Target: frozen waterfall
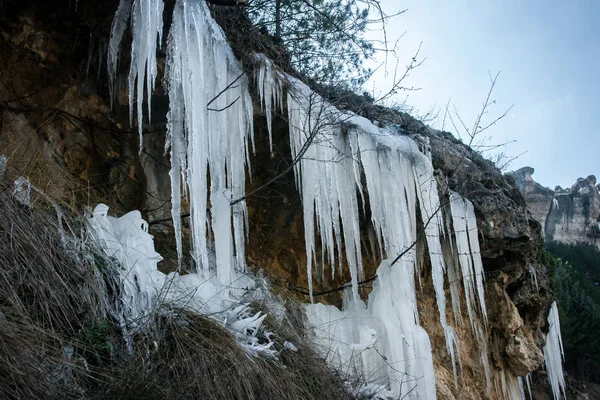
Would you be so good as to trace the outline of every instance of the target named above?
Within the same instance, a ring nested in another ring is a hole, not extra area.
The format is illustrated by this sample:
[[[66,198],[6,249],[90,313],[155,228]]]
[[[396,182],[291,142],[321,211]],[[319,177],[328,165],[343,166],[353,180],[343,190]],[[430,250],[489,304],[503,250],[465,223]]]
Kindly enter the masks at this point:
[[[473,204],[455,193],[450,194],[449,206],[442,204],[429,154],[422,154],[417,143],[397,127],[381,127],[356,114],[340,111],[299,80],[280,72],[264,55],[256,55],[255,77],[261,106],[265,111],[271,148],[274,112],[287,110],[295,180],[302,200],[310,298],[314,303],[313,278],[322,279],[325,273],[342,275],[344,264],[349,268],[351,284],[346,291],[343,310],[321,304],[308,304],[309,324],[328,360],[349,377],[365,377],[363,392],[378,397],[406,395],[415,399],[433,399],[436,395],[431,345],[428,335],[419,324],[415,279],[418,272],[416,244],[421,239],[427,246],[438,310],[457,385],[460,350],[457,334],[446,319],[445,274],[461,275],[472,329],[481,342],[485,334],[477,322],[479,309],[485,326],[487,318],[484,297],[484,280]],[[250,146],[253,141],[253,108],[248,79],[204,1],[176,1],[168,38],[164,81],[169,100],[166,147],[171,159],[172,213],[179,259],[182,260],[182,211],[189,206],[192,253],[196,269],[195,274],[166,276],[156,270],[155,263],[135,272],[145,283],[134,291],[141,311],[150,306],[167,281],[173,282],[167,297],[188,290],[196,297],[198,310],[234,312],[230,329],[236,329],[236,319],[259,326],[262,317],[245,315],[243,309],[223,307],[239,289],[251,286],[245,277],[245,243],[247,212],[244,197]],[[157,73],[156,49],[162,43],[163,0],[121,0],[112,28],[108,62],[110,90],[114,90],[120,43],[129,19],[133,38],[128,84],[131,117],[136,112],[141,136],[144,95],[150,112],[150,99]],[[361,225],[367,209],[382,259],[367,306],[359,297],[359,284],[364,279]],[[91,221],[114,236],[119,221],[110,219],[101,207]],[[455,302],[459,286],[450,282],[455,323],[459,321],[460,308]],[[488,376],[487,351],[482,345],[482,361]],[[141,217],[135,213],[122,221],[140,223]],[[449,242],[452,262],[449,268],[444,253]],[[129,261],[118,259],[124,266]]]

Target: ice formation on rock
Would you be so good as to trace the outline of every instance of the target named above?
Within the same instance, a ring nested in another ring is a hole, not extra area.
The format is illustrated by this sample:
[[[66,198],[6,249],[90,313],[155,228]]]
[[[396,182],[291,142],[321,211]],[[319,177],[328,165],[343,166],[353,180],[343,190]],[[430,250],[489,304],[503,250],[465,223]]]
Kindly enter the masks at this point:
[[[292,156],[297,161],[294,169],[298,189],[301,194],[304,212],[305,239],[308,264],[309,288],[312,301],[312,268],[320,260],[321,273],[324,273],[323,264],[327,261],[332,267],[333,276],[337,249],[337,260],[341,268],[342,262],[341,245],[343,237],[346,258],[350,271],[354,298],[358,299],[358,282],[362,277],[362,259],[358,216],[359,208],[356,186],[360,179],[357,163],[353,156],[358,152],[358,136],[351,132],[348,140],[343,136],[341,123],[346,117],[315,93],[308,86],[289,76],[291,86],[288,90],[287,102]],[[317,231],[320,236],[322,252],[317,260],[315,238]]]
[[[484,276],[478,240],[478,234],[474,209],[472,203],[453,191],[450,196],[450,206],[456,242],[456,251],[462,273],[464,293],[466,300],[468,314],[474,331],[474,322],[476,318],[475,302],[477,296],[479,301],[479,306],[483,316],[483,320],[487,322],[487,313],[485,304],[484,285]]]
[[[390,260],[385,260],[378,268],[378,278],[369,297],[368,307],[359,299],[355,299],[350,288],[346,289],[343,312],[333,306],[318,303],[306,306],[309,323],[316,336],[318,348],[327,358],[329,363],[351,381],[359,381],[359,390],[363,395],[383,399],[404,397],[411,399],[435,399],[435,383],[431,347],[427,333],[416,322],[411,298],[414,287],[412,276],[413,266],[408,264],[399,265],[392,267]]]
[[[129,340],[132,334],[144,328],[150,315],[161,312],[165,305],[171,306],[210,316],[221,323],[237,337],[241,345],[249,352],[273,355],[271,348],[273,343],[266,333],[267,343],[259,342],[257,335],[266,314],[252,312],[249,306],[243,302],[242,296],[249,290],[255,288],[255,281],[245,274],[236,274],[231,284],[226,290],[216,276],[205,278],[197,273],[182,275],[175,273],[165,274],[158,270],[157,263],[163,259],[154,249],[153,237],[148,232],[148,224],[142,219],[139,211],[132,211],[119,218],[108,216],[108,206],[99,203],[88,220],[93,243],[104,252],[107,259],[113,261],[118,274],[118,283],[120,287],[117,309],[112,312],[120,321],[126,340]],[[211,253],[211,262],[215,262],[215,255]]]
[[[167,128],[168,137],[166,145],[171,154],[171,171],[172,209],[179,260],[182,254],[180,213],[182,197],[189,199],[194,258],[197,268],[205,275],[216,274],[223,285],[231,284],[235,269],[244,270],[244,230],[246,215],[246,207],[243,201],[230,206],[232,201],[243,196],[245,192],[245,164],[249,156],[247,146],[248,139],[252,139],[252,104],[248,89],[247,78],[225,39],[221,29],[212,18],[205,2],[178,0],[175,5],[168,41],[165,81],[170,103]],[[129,77],[129,100],[131,117],[136,103],[140,136],[145,82],[148,113],[150,112],[150,98],[157,72],[156,49],[162,40],[164,0],[122,0],[113,21],[108,61],[110,86],[114,89],[120,43],[130,15],[133,41]],[[207,236],[212,233],[215,238],[216,268],[211,269],[208,259],[209,247]]]
[[[166,76],[166,86],[170,101],[167,145],[170,149],[171,159],[172,212],[176,233],[178,251],[181,255],[181,196],[186,195],[189,200],[194,259],[198,268],[204,276],[215,273],[223,285],[230,285],[235,269],[245,271],[244,240],[244,228],[246,217],[246,206],[244,201],[231,206],[231,202],[245,195],[245,165],[249,156],[247,145],[248,139],[252,139],[252,103],[248,90],[247,78],[227,42],[220,27],[213,20],[205,2],[178,1],[175,6],[168,42]],[[207,236],[213,233],[216,253],[216,271],[211,270],[208,260],[209,244]],[[183,181],[183,194],[179,183]]]
[[[518,386],[520,394],[520,399],[522,400],[526,400],[523,379],[522,377],[517,377]]]
[[[501,392],[504,396],[505,399],[514,400],[523,400],[521,386],[519,382],[519,377],[514,376],[510,369],[504,368],[498,372],[499,378],[500,380]]]
[[[534,286],[537,292],[539,289],[537,277],[537,272],[534,266],[532,265],[530,265],[528,270],[530,275],[532,286]]]
[[[124,308],[123,315],[129,325],[136,327],[141,323],[148,311],[153,309],[159,296],[158,292],[164,284],[164,274],[158,271],[157,264],[163,258],[154,250],[153,237],[148,232],[148,224],[142,219],[139,211],[132,211],[119,218],[108,216],[109,207],[103,204],[98,204],[95,208],[89,221],[94,240],[104,251],[107,257],[115,260],[119,266],[118,270],[123,289],[121,295]]]
[[[26,178],[20,176],[14,181],[13,191],[12,195],[13,199],[23,206],[27,207],[31,207],[31,185],[30,181]]]
[[[562,362],[564,358],[564,352],[561,335],[558,310],[556,300],[552,305],[548,316],[549,330],[546,339],[546,344],[543,349],[547,374],[552,388],[554,399],[559,400],[564,396],[566,398],[564,375],[562,367]]]
[[[489,396],[491,394],[492,372],[489,361],[488,353],[487,338],[484,329],[478,322],[475,329],[476,329],[475,337],[477,341],[482,364],[484,368],[484,372],[486,380],[486,390]]]
[[[272,123],[273,115],[277,108],[283,112],[283,86],[279,74],[276,70],[271,60],[262,54],[256,54],[255,59],[256,63],[255,68],[255,80],[258,88],[258,92],[262,106],[264,107],[269,137],[270,150],[272,151]]]
[[[355,114],[339,111],[297,79],[278,73],[268,58],[258,54],[255,78],[261,103],[265,110],[270,144],[274,111],[283,108],[282,88],[286,84],[290,140],[296,183],[302,198],[311,300],[313,275],[322,278],[329,264],[332,276],[346,264],[350,269],[351,285],[345,297],[344,311],[318,304],[308,306],[311,327],[336,325],[329,330],[317,332],[318,338],[336,349],[328,353],[330,362],[367,378],[364,389],[376,396],[408,394],[409,398],[436,398],[430,339],[419,323],[415,286],[417,225],[424,226],[439,314],[457,383],[456,361],[460,361],[458,337],[446,320],[444,285],[446,266],[441,236],[445,227],[427,141],[416,142],[393,127],[381,128]],[[242,199],[245,193],[245,172],[249,157],[248,141],[253,142],[253,113],[247,78],[204,1],[176,1],[167,46],[165,84],[170,103],[167,128],[167,148],[171,156],[172,211],[178,252],[181,261],[181,226],[182,198],[189,200],[191,233],[197,274],[162,276],[153,263],[136,272],[138,286],[125,290],[136,294],[127,301],[134,317],[151,306],[168,279],[171,285],[166,295],[172,302],[184,292],[195,308],[234,314],[229,325],[234,331],[241,326],[252,335],[262,323],[262,315],[248,315],[247,307],[224,307],[244,279],[240,272],[245,270],[244,242],[246,207]],[[156,75],[156,47],[161,43],[163,0],[121,0],[111,31],[108,66],[111,77],[110,86],[114,89],[119,47],[130,13],[133,41],[129,78],[130,112],[136,103],[140,133],[145,80],[148,106]],[[486,312],[483,296],[483,275],[473,205],[453,192],[450,206],[455,243],[449,242],[458,259],[448,273],[462,274],[472,328],[476,317],[474,303],[476,296],[485,322]],[[373,234],[383,256],[399,259],[382,261],[367,307],[359,298],[358,285],[363,276],[359,216],[369,209]],[[119,236],[102,207],[92,223]],[[116,224],[141,224],[137,213]],[[454,312],[460,311],[456,298],[458,286],[451,285]],[[119,260],[127,269],[129,260]],[[123,276],[125,286],[132,284]]]
[[[133,125],[134,105],[136,110],[138,126],[140,152],[142,147],[143,109],[145,95],[149,121],[151,117],[151,96],[154,89],[157,75],[157,67],[156,52],[162,41],[164,0],[121,0],[112,24],[107,63],[109,74],[109,86],[112,92],[114,89],[120,44],[129,18],[132,33],[131,56],[131,62],[128,79],[128,87],[130,119],[131,125]]]
[[[318,264],[323,275],[326,262],[332,267],[332,274],[336,264],[342,264],[342,247],[345,251],[344,257],[350,269],[353,299],[358,299],[358,282],[362,277],[362,253],[359,230],[359,215],[361,207],[369,209],[377,241],[385,254],[392,256],[405,252],[396,267],[404,275],[393,280],[409,282],[401,295],[408,308],[402,312],[412,311],[414,323],[418,323],[414,283],[415,263],[415,250],[412,245],[417,241],[417,206],[424,230],[432,267],[432,274],[441,323],[444,329],[448,353],[451,355],[456,385],[458,381],[456,366],[460,353],[457,335],[445,319],[446,300],[443,287],[446,270],[440,235],[444,227],[439,197],[430,159],[419,151],[418,145],[407,136],[399,134],[388,128],[380,128],[363,118],[353,114],[340,112],[298,80],[288,77],[291,87],[288,91],[288,107],[292,154],[297,163],[295,170],[296,181],[302,196],[304,210],[305,238],[308,263],[309,291],[312,295],[313,266]],[[463,276],[472,276],[464,281],[476,288],[482,311],[485,317],[482,268],[473,209],[469,202],[455,195],[457,201],[463,201],[464,208],[455,211],[464,229],[455,226],[457,241],[465,256],[460,261],[468,259],[470,263],[463,267]],[[319,258],[316,252],[315,236],[319,233],[322,251]],[[470,236],[466,232],[467,222],[472,232]],[[473,271],[480,275],[473,280]],[[407,324],[408,318],[404,315],[403,323]],[[476,318],[473,311],[470,319]]]

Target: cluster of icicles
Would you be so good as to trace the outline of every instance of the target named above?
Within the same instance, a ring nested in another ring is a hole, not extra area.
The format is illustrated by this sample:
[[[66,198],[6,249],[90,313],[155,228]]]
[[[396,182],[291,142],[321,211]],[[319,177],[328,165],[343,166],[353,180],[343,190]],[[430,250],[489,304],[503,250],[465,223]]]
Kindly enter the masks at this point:
[[[306,305],[309,322],[328,361],[350,380],[361,380],[363,394],[379,398],[434,399],[436,394],[431,346],[427,332],[419,325],[415,283],[420,267],[415,246],[418,223],[424,227],[437,303],[457,386],[460,367],[460,348],[457,335],[446,318],[445,275],[449,281],[454,323],[462,324],[459,293],[461,280],[471,329],[478,341],[489,390],[491,377],[486,345],[487,314],[484,299],[484,277],[473,205],[455,192],[442,205],[429,154],[420,151],[416,142],[392,128],[381,128],[355,114],[339,111],[298,80],[281,73],[263,55],[256,55],[255,78],[271,141],[272,118],[277,110],[284,110],[284,87],[292,153],[296,183],[303,202],[310,296],[313,304],[312,278],[322,279],[327,264],[333,277],[346,264],[350,269],[351,283],[345,293],[343,310],[321,304]],[[209,296],[198,295],[200,299],[218,299],[222,308],[241,286],[236,283],[246,271],[244,247],[247,213],[244,200],[246,171],[249,166],[250,143],[253,149],[253,109],[246,76],[204,0],[177,0],[168,37],[164,84],[169,97],[166,150],[171,160],[172,215],[180,261],[182,256],[181,227],[182,198],[188,199],[195,274],[175,277],[176,286],[187,289],[196,284],[198,293],[210,288]],[[157,75],[156,50],[162,41],[164,0],[121,0],[112,27],[108,61],[111,91],[115,89],[120,44],[129,21],[133,38],[128,86],[131,116],[136,111],[141,136],[145,95],[149,114],[150,99]],[[358,218],[367,208],[370,212],[374,246],[384,259],[377,271],[377,277],[367,305],[358,296],[359,283],[363,278],[363,252]],[[137,292],[159,292],[168,279],[156,271],[155,260],[135,274],[149,276],[136,280]],[[108,218],[103,207],[92,218],[107,231],[123,224]],[[517,379],[508,372],[500,377],[505,395],[517,386]],[[128,301],[140,314],[147,305],[135,304],[136,294]],[[137,213],[126,223],[140,224]]]

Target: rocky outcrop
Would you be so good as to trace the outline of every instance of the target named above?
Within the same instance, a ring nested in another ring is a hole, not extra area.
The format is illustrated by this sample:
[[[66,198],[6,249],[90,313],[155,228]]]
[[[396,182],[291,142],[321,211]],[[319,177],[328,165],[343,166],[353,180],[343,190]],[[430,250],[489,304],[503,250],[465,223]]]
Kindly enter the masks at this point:
[[[164,120],[168,106],[159,86],[155,96],[152,123],[144,125],[143,148],[139,153],[136,129],[129,128],[126,100],[122,89],[111,109],[103,63],[95,70],[116,4],[100,7],[90,0],[79,0],[77,11],[70,7],[71,1],[56,1],[50,8],[44,0],[39,0],[26,7],[11,3],[6,14],[0,17],[0,99],[0,153],[5,153],[13,175],[25,175],[50,195],[69,203],[76,209],[102,201],[120,212],[139,208],[147,220],[154,221],[169,217],[170,208],[169,197],[168,158],[164,153]],[[551,297],[544,266],[539,262],[542,234],[540,226],[527,211],[526,199],[492,164],[448,133],[433,130],[410,116],[370,104],[358,96],[316,87],[340,108],[353,110],[370,119],[397,126],[400,133],[412,136],[426,154],[430,152],[442,193],[458,192],[474,204],[486,277],[486,301],[489,313],[489,341],[486,345],[494,369],[509,369],[515,375],[524,375],[540,366],[543,360],[540,350],[545,341],[546,317]],[[278,288],[305,301],[306,259],[301,201],[292,174],[288,173],[247,199],[250,220],[247,251],[248,264],[255,270],[263,269]],[[420,279],[419,310],[421,323],[432,338],[439,398],[502,398],[498,393],[486,394],[486,378],[481,364],[478,344],[467,322],[456,328],[461,342],[463,374],[456,390],[434,299],[431,275],[425,262]],[[259,112],[255,113],[256,153],[251,156],[252,175],[247,192],[260,188],[286,169],[291,161],[286,121],[280,115],[273,120],[273,154],[269,149],[265,116]],[[251,26],[240,12],[229,10],[215,13],[230,39],[236,53],[245,63],[254,45],[291,73],[283,50]],[[152,224],[159,251],[167,259],[172,258],[174,244],[170,238],[168,224]],[[545,193],[531,178],[532,171],[517,180],[530,189],[528,193],[539,198],[540,216]],[[315,284],[315,292],[337,288],[350,278],[346,275],[332,279],[328,276]],[[372,276],[382,256],[375,250],[364,256],[365,276]],[[588,231],[598,205],[591,201],[587,206]],[[362,227],[362,241],[369,243],[368,209]],[[324,302],[340,302],[340,291],[320,297]],[[588,182],[575,191],[581,199],[590,194]],[[538,285],[532,284],[530,267],[537,271]],[[585,206],[583,201],[572,207],[573,215]],[[570,218],[570,227],[583,222]],[[369,294],[369,287],[363,287],[362,296]],[[560,200],[559,210],[569,210]],[[422,253],[426,246],[421,242],[418,247]]]
[[[544,230],[544,237],[546,241],[555,241],[569,244],[584,243],[600,245],[599,239],[600,235],[599,225],[600,213],[600,194],[595,175],[591,175],[586,178],[579,178],[568,190],[557,186],[554,191],[543,187],[531,178],[534,171],[532,167],[524,167],[511,174],[515,180],[516,187],[521,191],[533,218],[539,222]]]
[[[533,180],[532,175],[535,170],[531,167],[524,167],[512,173],[512,177],[514,178],[516,187],[520,190],[534,219],[541,223],[542,229],[545,225],[545,221],[555,192],[541,185]]]
[[[575,184],[569,189],[556,193],[550,206],[545,225],[545,237],[548,241],[553,240],[559,242],[572,244],[579,243],[599,244],[600,232],[599,228],[600,214],[600,194],[596,185],[596,180],[595,176],[591,175],[586,178],[579,178]]]

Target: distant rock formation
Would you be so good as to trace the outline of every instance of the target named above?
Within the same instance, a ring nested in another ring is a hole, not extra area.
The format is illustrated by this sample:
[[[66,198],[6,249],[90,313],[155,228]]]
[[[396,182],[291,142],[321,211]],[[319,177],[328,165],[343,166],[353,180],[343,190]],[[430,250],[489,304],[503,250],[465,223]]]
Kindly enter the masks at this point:
[[[523,195],[526,201],[528,208],[534,219],[538,221],[544,229],[546,219],[555,193],[555,192],[541,185],[533,180],[532,175],[535,171],[534,168],[526,166],[510,174],[515,180],[516,186]]]
[[[515,180],[516,187],[522,192],[532,216],[543,226],[545,240],[571,244],[580,243],[586,243],[600,245],[600,192],[600,185],[594,175],[590,175],[586,178],[580,178],[568,189],[563,189],[558,185],[554,191],[539,184],[533,180],[532,176],[534,169],[530,167],[524,167],[510,174]]]

